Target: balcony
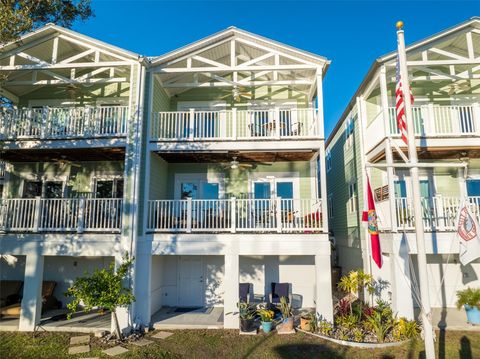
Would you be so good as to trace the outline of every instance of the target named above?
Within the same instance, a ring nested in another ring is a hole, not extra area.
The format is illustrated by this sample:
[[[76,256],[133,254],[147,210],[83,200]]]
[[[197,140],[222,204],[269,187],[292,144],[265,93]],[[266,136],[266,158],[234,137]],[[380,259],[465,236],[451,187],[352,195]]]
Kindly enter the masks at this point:
[[[38,198],[17,198],[0,200],[0,231],[7,232],[30,232],[34,233],[59,232],[74,232],[78,233],[89,232],[117,232],[121,229],[123,200],[115,198]]]
[[[426,231],[456,231],[456,220],[461,199],[457,197],[450,197],[436,196],[429,198],[424,197],[421,200],[423,215],[423,224]],[[399,197],[395,199],[396,205],[396,222],[398,230],[414,230],[415,227],[413,211],[413,203],[411,198]],[[480,197],[468,197],[468,201],[471,211],[480,222]]]
[[[451,105],[447,106],[430,104],[412,107],[412,111],[416,137],[428,140],[420,141],[419,145],[424,146],[435,145],[433,140],[447,137],[460,139],[480,137],[480,107],[477,103],[469,105]],[[396,111],[394,107],[388,107],[388,121],[384,121],[382,111],[379,112],[367,126],[365,139],[367,152],[373,149],[385,139],[385,132],[395,138],[400,139],[400,133],[398,129],[396,118]],[[466,143],[462,139],[459,145]]]
[[[320,125],[316,109],[310,108],[300,109],[289,109],[273,108],[266,110],[240,110],[233,108],[232,110],[212,111],[199,111],[195,110],[185,111],[156,112],[152,114],[152,118],[150,130],[150,141],[174,141],[178,142],[189,141],[201,141],[250,140],[254,141],[263,140],[284,140],[307,139],[321,139]]]
[[[127,129],[127,121],[129,114],[129,106],[102,106],[100,107],[51,107],[33,108],[9,109],[4,108],[0,110],[0,140],[6,141],[11,140],[48,140],[82,138],[102,138],[121,137],[126,135]]]
[[[189,198],[181,200],[148,200],[148,208],[147,231],[152,232],[214,232],[219,233],[223,232],[238,233],[252,232],[299,233],[319,233],[324,231],[320,199],[284,199],[280,198],[270,199],[205,199],[199,200]]]

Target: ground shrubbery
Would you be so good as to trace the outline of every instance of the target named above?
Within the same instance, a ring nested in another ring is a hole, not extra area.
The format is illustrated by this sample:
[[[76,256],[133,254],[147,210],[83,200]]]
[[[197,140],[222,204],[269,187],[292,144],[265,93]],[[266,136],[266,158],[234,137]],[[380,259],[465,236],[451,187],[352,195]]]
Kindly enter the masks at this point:
[[[420,333],[420,328],[416,321],[410,321],[404,318],[398,318],[393,312],[388,302],[378,299],[375,305],[371,306],[358,297],[363,295],[364,290],[373,294],[375,287],[375,282],[371,276],[360,271],[354,271],[343,277],[339,283],[339,287],[346,295],[336,303],[333,324],[324,320],[319,320],[313,331],[319,334],[341,340],[357,342],[372,343],[395,342],[418,337]]]

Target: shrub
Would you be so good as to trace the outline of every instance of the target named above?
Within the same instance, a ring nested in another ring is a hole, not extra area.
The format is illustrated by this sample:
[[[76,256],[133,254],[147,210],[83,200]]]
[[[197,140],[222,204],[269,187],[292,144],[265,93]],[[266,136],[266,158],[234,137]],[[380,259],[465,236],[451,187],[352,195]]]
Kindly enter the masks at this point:
[[[375,310],[372,315],[366,318],[366,322],[375,334],[379,343],[383,343],[386,337],[393,327],[394,321],[392,318],[384,317],[381,311]]]
[[[345,299],[341,299],[338,303],[337,308],[337,315],[341,316],[345,316],[351,313],[350,301],[349,303],[349,301]]]
[[[323,335],[330,336],[332,333],[333,329],[333,325],[329,322],[325,320],[322,320],[318,322],[318,332],[322,334]],[[316,332],[312,330],[312,327],[310,327],[311,331],[314,332]]]
[[[393,337],[397,340],[403,340],[417,338],[420,333],[420,328],[416,321],[409,321],[405,318],[402,317],[397,320],[394,325],[393,332]]]

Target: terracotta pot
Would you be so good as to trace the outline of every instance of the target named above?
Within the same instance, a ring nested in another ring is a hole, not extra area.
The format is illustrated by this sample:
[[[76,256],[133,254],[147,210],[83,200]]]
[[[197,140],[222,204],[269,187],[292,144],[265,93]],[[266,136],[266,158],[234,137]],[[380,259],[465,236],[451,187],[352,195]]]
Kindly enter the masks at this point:
[[[310,319],[302,317],[301,316],[300,322],[300,326],[302,330],[306,331],[310,331]]]

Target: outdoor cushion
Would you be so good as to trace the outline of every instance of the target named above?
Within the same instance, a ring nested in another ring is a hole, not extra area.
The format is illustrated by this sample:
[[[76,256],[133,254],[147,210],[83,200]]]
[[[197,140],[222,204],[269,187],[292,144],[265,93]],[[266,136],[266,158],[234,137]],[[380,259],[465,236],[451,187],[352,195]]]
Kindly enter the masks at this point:
[[[4,307],[4,306],[12,304],[13,303],[8,303],[8,298],[19,297],[20,297],[23,283],[22,281],[10,280],[4,280],[0,281],[0,307]]]
[[[271,302],[274,303],[280,303],[280,299],[281,297],[285,297],[287,301],[288,304],[290,300],[289,297],[290,296],[289,289],[289,283],[276,283],[272,282],[271,285]]]
[[[239,286],[239,301],[248,303],[249,302],[250,292],[250,283],[240,283]]]

